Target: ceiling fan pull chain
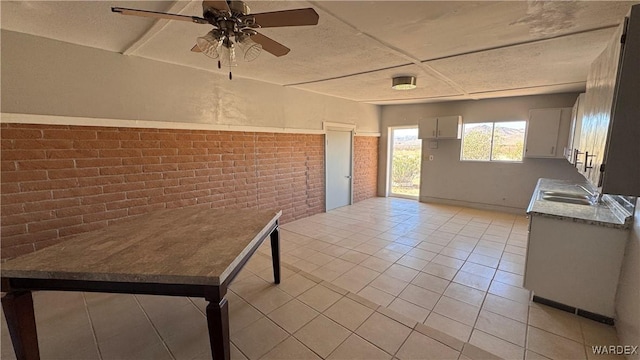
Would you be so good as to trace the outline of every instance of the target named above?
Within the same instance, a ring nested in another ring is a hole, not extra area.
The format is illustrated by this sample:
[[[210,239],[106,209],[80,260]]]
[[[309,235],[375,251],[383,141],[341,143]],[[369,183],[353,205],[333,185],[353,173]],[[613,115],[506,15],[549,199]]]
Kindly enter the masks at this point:
[[[228,52],[229,58],[228,64],[229,70],[229,80],[232,80],[232,70],[231,70],[235,60],[235,54],[233,46],[233,44],[231,41],[231,45],[229,48],[229,54]]]

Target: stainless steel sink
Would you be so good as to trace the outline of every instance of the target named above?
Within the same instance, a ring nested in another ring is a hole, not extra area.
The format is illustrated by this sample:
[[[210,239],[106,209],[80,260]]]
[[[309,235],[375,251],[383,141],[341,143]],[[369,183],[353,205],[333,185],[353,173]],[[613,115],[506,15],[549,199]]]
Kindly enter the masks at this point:
[[[542,198],[544,200],[558,202],[573,204],[584,205],[592,205],[592,204],[587,198],[575,197],[560,196],[554,195],[543,195]]]
[[[583,194],[570,193],[555,191],[543,191],[543,196],[549,196],[566,198],[581,199],[587,200],[590,198],[589,195]]]

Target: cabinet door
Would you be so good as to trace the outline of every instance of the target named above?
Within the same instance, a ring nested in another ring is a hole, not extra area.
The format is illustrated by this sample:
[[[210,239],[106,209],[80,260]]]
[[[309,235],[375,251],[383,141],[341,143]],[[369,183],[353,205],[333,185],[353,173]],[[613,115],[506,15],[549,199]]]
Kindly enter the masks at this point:
[[[622,45],[620,41],[611,41],[600,55],[591,64],[587,80],[587,87],[583,120],[580,151],[585,153],[581,155],[582,164],[577,169],[596,187],[600,187],[601,174],[600,167],[604,162],[611,117],[613,107],[616,82],[618,81],[618,67],[622,50]],[[624,31],[624,24],[617,29],[614,39],[620,39]],[[637,103],[637,92],[633,89],[630,94],[634,97],[633,102]],[[624,158],[626,162],[634,158],[625,153]],[[622,129],[623,133],[629,133],[630,128]],[[637,65],[637,59],[633,59],[633,63]],[[637,81],[633,86],[637,88]],[[635,112],[631,111],[627,113],[633,114]],[[627,174],[622,177],[628,177],[628,170]],[[611,192],[617,194],[622,192]]]
[[[575,150],[580,148],[580,142],[582,126],[582,120],[584,109],[585,93],[581,93],[576,101],[572,111],[571,123],[568,143],[565,152],[565,156],[570,163],[575,165],[576,158],[575,155]]]
[[[438,118],[424,118],[419,120],[419,138],[422,139],[437,138],[438,122]]]
[[[638,90],[640,83],[640,32],[640,6],[634,6],[631,13],[619,73],[617,80],[610,127],[604,159],[602,163],[605,167],[602,181],[602,192],[609,194],[619,194],[640,196],[640,168],[638,164],[640,160],[640,104]],[[600,165],[597,161],[596,166]]]
[[[524,287],[540,297],[609,317],[615,316],[615,297],[628,231],[596,225],[592,225],[536,215],[531,215],[524,279]]]
[[[571,118],[571,123],[568,142],[567,141],[567,146],[564,151],[564,156],[569,162],[573,164],[573,153],[574,137],[576,125],[577,115],[577,111],[578,101],[577,101],[572,109]]]
[[[534,158],[542,158],[555,157],[557,150],[557,144],[560,121],[562,113],[562,109],[532,109],[530,113],[527,131],[525,157]]]
[[[448,116],[444,117],[438,117],[437,128],[437,138],[443,138],[456,139],[460,138],[461,132],[461,120],[460,116]]]

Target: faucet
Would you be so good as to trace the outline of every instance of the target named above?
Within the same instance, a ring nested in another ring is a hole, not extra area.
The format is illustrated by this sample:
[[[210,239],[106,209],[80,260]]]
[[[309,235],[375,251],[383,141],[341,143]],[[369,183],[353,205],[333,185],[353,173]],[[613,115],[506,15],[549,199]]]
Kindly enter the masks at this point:
[[[602,202],[602,198],[604,194],[597,192],[595,192],[592,200],[594,204],[601,204]]]
[[[599,193],[599,192],[594,190],[594,191],[589,190],[588,188],[582,185],[578,184],[576,186],[581,189],[585,191],[590,197],[591,202],[595,204],[601,203],[603,194]]]
[[[575,186],[583,190],[589,194],[590,196],[594,196],[598,193],[597,192],[593,192],[589,190],[589,189],[582,185],[578,184]]]

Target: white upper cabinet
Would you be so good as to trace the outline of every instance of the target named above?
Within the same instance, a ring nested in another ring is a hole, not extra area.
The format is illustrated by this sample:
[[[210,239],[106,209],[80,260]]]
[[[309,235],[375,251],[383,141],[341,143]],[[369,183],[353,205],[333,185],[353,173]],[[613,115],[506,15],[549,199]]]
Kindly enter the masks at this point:
[[[530,110],[526,136],[525,153],[525,157],[530,158],[560,158],[564,157],[563,150],[567,143],[571,113],[572,108],[554,108],[552,109],[534,109]]]
[[[580,161],[578,158],[582,153],[579,148],[582,126],[582,121],[584,113],[585,93],[581,93],[577,99],[572,110],[571,119],[571,123],[567,145],[564,152],[564,157],[572,164],[576,165],[576,163]]]
[[[443,117],[425,118],[419,120],[419,139],[461,139],[462,117],[460,116],[441,116]]]
[[[640,80],[640,19],[640,5],[633,5],[629,18],[621,24],[605,49],[592,63],[588,75],[580,144],[576,147],[581,152],[578,169],[594,186],[600,188],[600,193],[634,196],[640,196],[640,114],[639,88]]]
[[[424,118],[419,120],[419,139],[432,138],[436,138],[438,129],[437,127],[438,123],[438,118]]]

